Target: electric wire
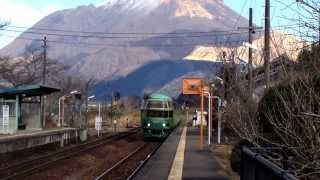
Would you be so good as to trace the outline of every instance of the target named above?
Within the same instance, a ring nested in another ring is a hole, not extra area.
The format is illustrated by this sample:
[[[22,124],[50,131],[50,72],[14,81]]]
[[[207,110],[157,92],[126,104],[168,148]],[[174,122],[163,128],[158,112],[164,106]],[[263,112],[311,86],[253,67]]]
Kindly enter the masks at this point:
[[[222,33],[227,33],[231,31],[232,30],[221,30],[201,31],[196,31],[176,32],[111,32],[91,31],[86,31],[70,30],[66,30],[53,28],[37,27],[15,26],[17,25],[7,25],[6,27],[18,29],[24,29],[41,31],[58,32],[78,33],[85,34],[93,34],[112,35],[175,35],[194,34],[203,34]]]
[[[60,36],[65,37],[69,37],[88,38],[94,38],[113,39],[139,39],[148,38],[163,39],[167,39],[186,38],[190,38],[209,37],[215,36],[232,35],[238,35],[244,33],[242,32],[224,33],[220,33],[208,35],[207,34],[197,35],[193,35],[175,36],[156,36],[152,37],[138,36],[108,36],[90,35],[85,35],[67,34],[62,34],[45,32],[27,31],[16,30],[8,29],[0,29],[0,31],[5,31],[9,32],[22,33],[30,34],[43,35]]]

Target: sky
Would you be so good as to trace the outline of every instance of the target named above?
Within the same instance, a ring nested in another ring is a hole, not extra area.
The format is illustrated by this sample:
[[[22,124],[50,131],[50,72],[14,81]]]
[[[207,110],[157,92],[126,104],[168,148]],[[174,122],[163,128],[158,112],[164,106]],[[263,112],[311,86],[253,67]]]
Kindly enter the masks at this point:
[[[30,27],[44,17],[55,11],[64,9],[73,8],[82,5],[88,5],[90,4],[97,5],[102,3],[107,0],[0,0],[1,13],[0,14],[0,20],[5,21],[9,21],[10,25],[17,26]],[[236,11],[244,17],[248,17],[249,7],[253,7],[254,20],[255,24],[259,26],[263,26],[264,22],[263,15],[264,17],[264,0],[224,0],[225,4]],[[292,17],[296,15],[291,9],[296,7],[295,0],[271,0],[271,5],[272,25],[275,27],[292,24],[293,23],[288,21],[283,17]],[[6,32],[7,37],[1,36],[1,30],[0,33],[0,49],[12,41],[19,34],[11,32],[12,33]],[[288,4],[293,6],[287,6]],[[146,0],[149,1],[154,1],[152,0]],[[235,23],[235,27],[237,26]]]

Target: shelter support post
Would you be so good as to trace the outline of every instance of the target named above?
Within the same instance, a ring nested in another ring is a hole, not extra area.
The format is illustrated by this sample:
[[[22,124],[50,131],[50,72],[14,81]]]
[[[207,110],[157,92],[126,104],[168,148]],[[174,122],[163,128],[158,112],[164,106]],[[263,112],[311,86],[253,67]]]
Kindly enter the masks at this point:
[[[19,111],[21,111],[20,108],[21,107],[20,104],[21,100],[20,102],[20,96],[18,95],[16,95],[16,101],[15,106],[16,112],[15,110],[16,122],[16,131],[18,131],[19,127],[19,121],[21,112]]]

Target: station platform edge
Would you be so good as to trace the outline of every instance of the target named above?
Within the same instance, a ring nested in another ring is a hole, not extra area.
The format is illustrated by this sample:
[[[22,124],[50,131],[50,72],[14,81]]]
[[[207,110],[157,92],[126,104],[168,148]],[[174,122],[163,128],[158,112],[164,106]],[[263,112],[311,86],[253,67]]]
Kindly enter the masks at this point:
[[[206,144],[205,148],[201,152],[198,148],[199,138],[199,129],[192,127],[178,127],[165,141],[162,145],[146,164],[135,177],[134,179],[139,180],[167,180],[165,179],[172,180],[180,179],[193,180],[205,180],[209,179],[214,180],[227,180],[228,178],[217,160]]]

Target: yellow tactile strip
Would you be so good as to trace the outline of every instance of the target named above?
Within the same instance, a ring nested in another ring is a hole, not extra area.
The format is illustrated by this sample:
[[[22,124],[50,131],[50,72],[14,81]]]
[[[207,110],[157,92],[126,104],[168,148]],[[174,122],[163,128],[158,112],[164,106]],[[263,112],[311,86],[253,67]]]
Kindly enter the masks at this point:
[[[183,171],[184,159],[185,149],[186,143],[186,139],[187,127],[184,127],[181,136],[177,149],[173,163],[172,167],[170,171],[170,173],[168,177],[168,180],[181,180],[182,178]]]

